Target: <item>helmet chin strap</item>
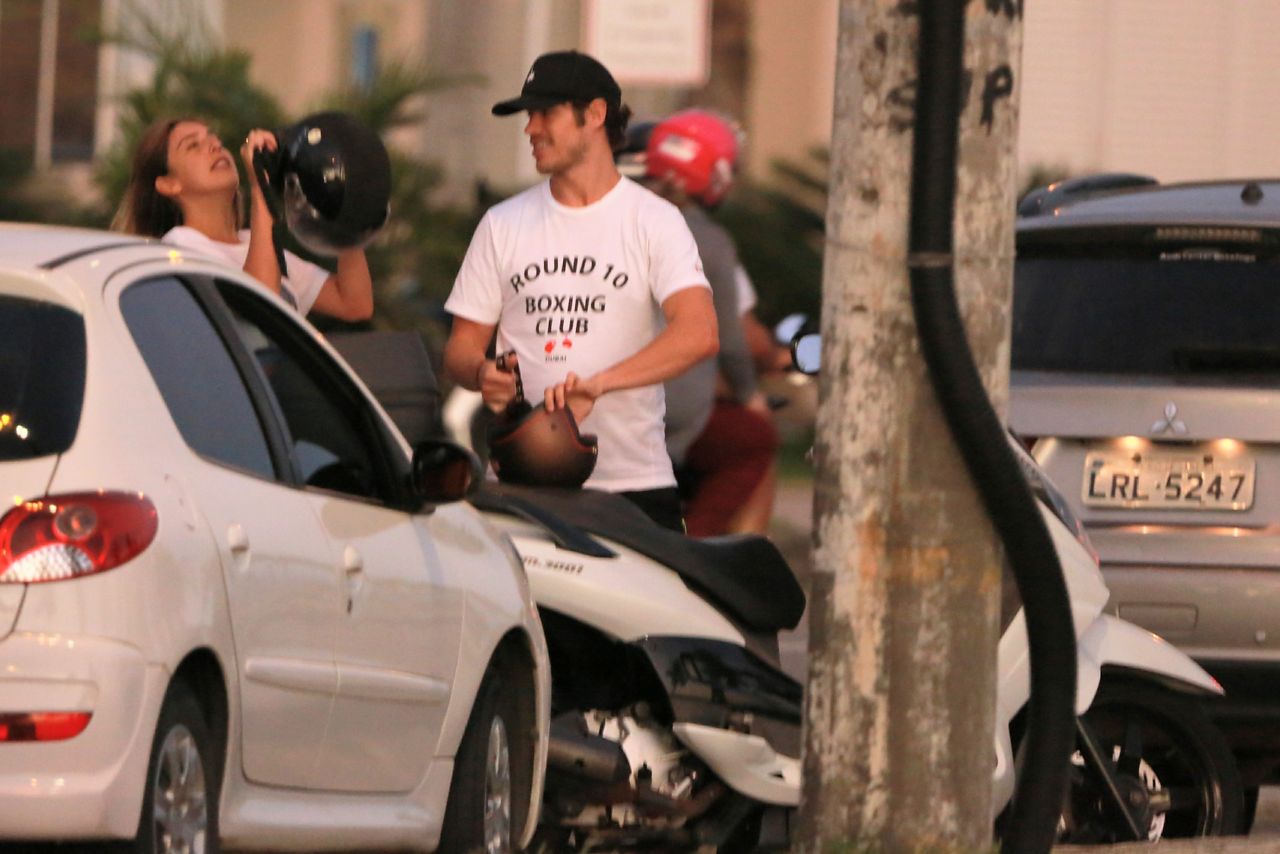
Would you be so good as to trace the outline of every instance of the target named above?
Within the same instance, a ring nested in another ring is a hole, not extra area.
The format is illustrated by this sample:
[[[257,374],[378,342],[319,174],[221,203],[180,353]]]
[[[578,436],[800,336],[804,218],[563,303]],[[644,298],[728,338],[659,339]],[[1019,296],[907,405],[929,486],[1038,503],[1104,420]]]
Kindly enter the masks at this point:
[[[287,266],[283,246],[283,235],[285,228],[282,208],[271,186],[270,175],[273,168],[273,157],[261,148],[253,152],[253,162],[255,178],[265,199],[273,219],[272,232],[273,247],[282,280],[288,276]],[[280,296],[293,307],[297,308],[296,298],[282,282],[280,289]]]

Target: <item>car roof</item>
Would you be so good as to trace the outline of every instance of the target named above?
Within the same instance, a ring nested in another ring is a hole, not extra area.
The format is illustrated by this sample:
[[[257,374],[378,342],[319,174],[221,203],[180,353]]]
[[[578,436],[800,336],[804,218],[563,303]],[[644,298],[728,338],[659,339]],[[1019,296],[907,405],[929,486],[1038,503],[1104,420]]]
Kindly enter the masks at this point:
[[[1070,181],[1043,189],[1046,203],[1040,213],[1018,217],[1018,231],[1084,227],[1159,225],[1205,225],[1280,228],[1280,179],[1239,179],[1168,184],[1148,183],[1113,189],[1071,191]]]
[[[66,260],[112,246],[140,246],[148,242],[144,238],[128,235],[87,229],[39,224],[0,223],[0,266],[12,269],[51,269]]]

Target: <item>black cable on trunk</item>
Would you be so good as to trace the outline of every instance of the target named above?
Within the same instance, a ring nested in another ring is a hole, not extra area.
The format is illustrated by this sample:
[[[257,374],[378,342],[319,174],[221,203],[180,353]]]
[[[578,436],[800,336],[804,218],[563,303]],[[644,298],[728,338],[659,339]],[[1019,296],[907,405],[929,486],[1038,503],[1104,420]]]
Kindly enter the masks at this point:
[[[964,0],[924,0],[919,4],[918,79],[911,181],[911,205],[908,262],[913,310],[930,379],[952,434],[1005,549],[1025,611],[1031,666],[1031,683],[1025,751],[1001,851],[1028,854],[1049,851],[1054,840],[1068,780],[1069,759],[1074,743],[1076,676],[1075,638],[1067,590],[1054,545],[982,384],[968,344],[954,289],[953,225],[964,44]]]

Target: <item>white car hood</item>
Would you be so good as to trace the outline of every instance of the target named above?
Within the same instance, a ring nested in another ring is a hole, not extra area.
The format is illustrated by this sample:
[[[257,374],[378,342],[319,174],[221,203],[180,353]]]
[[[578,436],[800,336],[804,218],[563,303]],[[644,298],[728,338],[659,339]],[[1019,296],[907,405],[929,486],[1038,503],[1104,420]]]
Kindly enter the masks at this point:
[[[30,460],[0,462],[0,517],[22,501],[40,497],[46,494],[59,457],[51,455]],[[12,631],[24,597],[26,584],[0,584],[0,640]]]

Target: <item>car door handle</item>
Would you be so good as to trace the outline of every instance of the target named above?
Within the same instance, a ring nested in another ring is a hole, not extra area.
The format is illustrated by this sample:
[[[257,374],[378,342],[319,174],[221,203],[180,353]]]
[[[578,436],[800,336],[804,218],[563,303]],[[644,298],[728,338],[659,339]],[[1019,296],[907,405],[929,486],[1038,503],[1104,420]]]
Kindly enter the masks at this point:
[[[346,610],[348,614],[352,614],[356,597],[363,586],[364,581],[363,572],[363,559],[359,552],[353,547],[349,545],[343,549],[342,562],[346,584]]]
[[[227,541],[228,547],[233,554],[245,553],[249,550],[250,543],[248,535],[239,523],[232,523],[227,530]]]

